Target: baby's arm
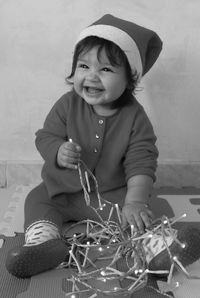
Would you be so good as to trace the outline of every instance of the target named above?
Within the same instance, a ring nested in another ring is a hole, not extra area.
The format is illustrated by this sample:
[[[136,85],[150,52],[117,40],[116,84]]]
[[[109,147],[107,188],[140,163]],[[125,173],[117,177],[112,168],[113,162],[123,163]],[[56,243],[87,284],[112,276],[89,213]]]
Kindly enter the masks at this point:
[[[127,182],[127,192],[122,212],[123,223],[123,227],[129,224],[134,226],[136,230],[144,231],[145,227],[148,227],[151,223],[153,215],[148,206],[148,202],[153,188],[153,184],[156,179],[155,173],[157,166],[158,151],[155,144],[157,139],[150,121],[142,106],[138,105],[138,109],[130,137],[129,144],[127,148],[127,152],[125,157],[124,164]]]
[[[124,228],[128,225],[133,225],[135,229],[144,232],[145,227],[147,227],[151,224],[153,216],[152,212],[148,206],[148,202],[152,191],[153,185],[153,181],[151,177],[146,175],[137,175],[132,177],[128,180],[127,187],[127,193],[125,199],[124,205],[122,209],[122,227]]]
[[[35,142],[38,150],[41,155],[46,162],[56,165],[57,159],[57,153],[61,145],[66,142],[68,137],[67,134],[67,110],[64,96],[56,102],[48,114],[45,120],[43,128],[36,132],[36,138]]]

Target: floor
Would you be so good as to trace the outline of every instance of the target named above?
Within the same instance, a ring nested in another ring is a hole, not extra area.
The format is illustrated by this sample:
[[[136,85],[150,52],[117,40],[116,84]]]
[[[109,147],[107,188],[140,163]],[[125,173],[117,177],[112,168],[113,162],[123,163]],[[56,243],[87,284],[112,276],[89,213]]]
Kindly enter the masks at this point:
[[[65,297],[68,290],[68,285],[66,280],[70,275],[70,271],[65,269],[57,270],[52,270],[46,273],[41,274],[30,279],[20,280],[9,275],[4,268],[4,263],[6,252],[14,245],[18,245],[23,243],[23,208],[24,200],[27,194],[34,185],[25,186],[21,185],[16,185],[7,189],[4,188],[0,189],[0,260],[1,264],[0,285],[0,298],[21,298],[42,297],[44,298]],[[186,213],[186,218],[180,222],[184,224],[194,224],[200,228],[200,189],[192,188],[172,189],[174,188],[161,188],[156,191],[156,196],[152,203],[152,207],[157,216],[165,214],[169,217],[179,218]],[[181,273],[176,273],[173,278],[170,288],[163,282],[159,281],[159,288],[165,290],[173,290],[175,298],[199,298],[200,280],[191,279],[187,279],[185,275]],[[200,276],[200,262],[199,260],[187,268],[190,274]],[[143,297],[151,297],[150,292],[143,295]]]

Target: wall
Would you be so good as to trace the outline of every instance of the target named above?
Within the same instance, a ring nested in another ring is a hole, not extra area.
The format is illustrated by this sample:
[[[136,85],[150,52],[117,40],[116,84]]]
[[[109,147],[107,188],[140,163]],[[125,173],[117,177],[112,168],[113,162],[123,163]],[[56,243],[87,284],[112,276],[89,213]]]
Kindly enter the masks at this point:
[[[200,151],[199,132],[200,122],[199,118],[200,103],[199,99],[200,89],[199,75],[200,63],[200,2],[196,0],[189,1],[185,0],[125,0],[33,0],[0,0],[0,80],[1,84],[0,94],[0,182],[3,186],[7,181],[9,174],[8,168],[16,168],[16,164],[26,164],[41,163],[41,159],[34,145],[34,135],[36,130],[42,126],[45,117],[51,106],[68,89],[64,81],[65,75],[69,73],[71,65],[71,56],[75,39],[80,30],[97,19],[105,13],[112,13],[118,16],[148,27],[156,31],[164,42],[163,50],[158,61],[140,85],[143,90],[138,93],[138,98],[143,104],[151,119],[158,137],[159,157],[159,176],[169,181],[172,173],[174,174],[172,180],[177,178],[177,172],[180,179],[186,179],[180,183],[189,183],[188,179],[199,185]]]

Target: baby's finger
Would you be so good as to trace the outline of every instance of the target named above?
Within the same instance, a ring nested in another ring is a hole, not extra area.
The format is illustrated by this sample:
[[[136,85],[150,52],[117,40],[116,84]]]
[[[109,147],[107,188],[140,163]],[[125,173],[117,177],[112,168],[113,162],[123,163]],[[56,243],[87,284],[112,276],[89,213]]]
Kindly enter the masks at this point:
[[[77,165],[79,161],[79,158],[72,158],[67,156],[66,158],[66,156],[62,156],[62,159],[63,163],[70,164],[76,164]]]
[[[61,161],[60,160],[62,166],[69,169],[78,169],[78,161],[77,159],[69,158],[65,159],[67,158],[62,158]]]
[[[133,230],[136,231],[138,230],[138,224],[136,220],[135,219],[134,215],[130,215],[130,217],[129,215],[127,219],[130,226],[132,226]]]
[[[147,212],[151,219],[152,220],[154,220],[155,217],[153,212],[149,209],[148,208]]]
[[[150,212],[142,211],[141,210],[140,215],[145,226],[145,227],[149,227],[152,223],[152,217],[150,215],[151,213]]]
[[[126,217],[122,212],[121,218],[121,222],[122,220],[121,225],[122,229],[125,230],[128,224]]]
[[[69,163],[65,163],[65,167],[69,169],[72,169],[77,170],[78,169],[78,165],[76,164]]]
[[[62,156],[65,158],[77,158],[75,159],[80,158],[80,156],[81,156],[79,152],[73,151],[69,149],[64,149],[63,153],[62,151]]]
[[[72,149],[73,150],[77,151],[75,152],[80,152],[81,151],[81,147],[76,143],[71,140],[73,139],[69,139],[70,146]]]
[[[135,225],[138,230],[142,233],[144,232],[144,227],[145,229],[144,225],[143,218],[142,220],[141,214],[139,214],[135,216],[135,221],[136,225]]]

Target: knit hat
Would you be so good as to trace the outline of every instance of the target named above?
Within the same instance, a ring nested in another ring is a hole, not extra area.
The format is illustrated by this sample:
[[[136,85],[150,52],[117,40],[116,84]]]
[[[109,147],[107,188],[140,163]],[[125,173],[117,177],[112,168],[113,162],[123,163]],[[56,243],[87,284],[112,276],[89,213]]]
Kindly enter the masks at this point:
[[[115,17],[109,14],[107,14],[83,30],[80,34],[78,38],[77,43],[83,39],[89,36],[95,36],[106,39],[113,42],[119,46],[127,56],[130,65],[133,72],[137,71],[139,77],[143,76],[150,69],[157,59],[161,51],[162,47],[162,42],[158,35],[153,31],[146,28],[140,26],[134,23]]]

